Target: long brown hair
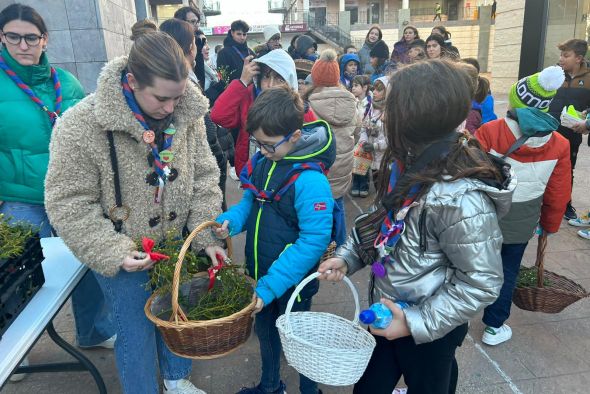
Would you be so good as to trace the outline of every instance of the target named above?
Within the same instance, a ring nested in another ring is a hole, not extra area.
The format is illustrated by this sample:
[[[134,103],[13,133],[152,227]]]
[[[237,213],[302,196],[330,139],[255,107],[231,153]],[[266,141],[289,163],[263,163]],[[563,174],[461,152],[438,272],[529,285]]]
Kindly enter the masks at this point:
[[[465,71],[448,61],[431,60],[410,65],[401,69],[391,77],[386,101],[384,121],[388,143],[381,165],[382,182],[376,198],[377,203],[383,202],[387,191],[391,163],[397,159],[407,168],[413,164],[420,153],[432,143],[449,138],[454,140],[447,156],[435,160],[416,174],[402,178],[393,195],[386,198],[391,202],[390,206],[395,209],[399,208],[413,186],[419,182],[422,186],[420,195],[426,192],[434,182],[451,181],[463,178],[475,178],[501,181],[502,175],[483,150],[477,140],[454,130],[466,119],[471,106],[472,85],[469,77]],[[449,137],[452,133],[456,133],[455,137]],[[442,178],[449,175],[450,179]]]
[[[132,73],[140,87],[152,86],[155,77],[178,82],[188,78],[189,68],[184,53],[176,41],[167,33],[156,31],[157,28],[151,22],[141,21],[135,24],[132,28],[132,36],[133,44],[129,54],[127,68],[129,73]]]

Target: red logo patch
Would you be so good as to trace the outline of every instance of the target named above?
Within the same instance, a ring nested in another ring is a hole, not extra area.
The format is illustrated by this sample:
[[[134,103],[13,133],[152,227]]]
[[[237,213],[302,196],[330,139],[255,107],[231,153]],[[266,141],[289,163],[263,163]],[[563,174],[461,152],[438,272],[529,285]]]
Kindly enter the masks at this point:
[[[325,202],[319,202],[314,204],[314,211],[322,211],[327,209],[326,204]]]

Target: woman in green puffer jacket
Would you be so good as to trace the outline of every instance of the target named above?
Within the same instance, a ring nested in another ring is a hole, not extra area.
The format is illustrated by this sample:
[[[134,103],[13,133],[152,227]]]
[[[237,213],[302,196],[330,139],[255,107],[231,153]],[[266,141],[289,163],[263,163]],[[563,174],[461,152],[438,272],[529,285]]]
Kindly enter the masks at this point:
[[[53,127],[60,115],[74,105],[85,96],[82,86],[76,78],[67,71],[51,66],[47,57],[48,31],[42,18],[33,8],[19,4],[13,4],[0,11],[0,37],[2,44],[0,55],[0,193],[0,213],[13,222],[26,222],[38,227],[41,238],[51,236],[51,227],[44,208],[44,184],[49,158],[49,144]],[[88,273],[74,292],[72,302],[77,329],[77,340],[80,347],[105,346],[113,345],[106,340],[113,336],[114,332],[102,293],[93,275]]]

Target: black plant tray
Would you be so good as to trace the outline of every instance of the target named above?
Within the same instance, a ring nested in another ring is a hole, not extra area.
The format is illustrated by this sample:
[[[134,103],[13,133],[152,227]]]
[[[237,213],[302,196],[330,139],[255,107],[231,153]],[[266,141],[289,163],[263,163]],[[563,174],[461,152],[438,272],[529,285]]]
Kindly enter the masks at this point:
[[[16,258],[0,260],[0,338],[45,282],[42,266],[43,256],[39,237],[35,236],[28,240],[23,254]]]

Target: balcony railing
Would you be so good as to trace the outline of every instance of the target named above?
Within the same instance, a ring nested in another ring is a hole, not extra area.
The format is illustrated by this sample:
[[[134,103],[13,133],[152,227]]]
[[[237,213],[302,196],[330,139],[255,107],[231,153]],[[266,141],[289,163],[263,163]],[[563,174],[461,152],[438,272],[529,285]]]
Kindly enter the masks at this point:
[[[221,13],[220,1],[214,1],[204,0],[203,3],[203,8],[202,10],[205,15],[208,16],[220,15]]]
[[[289,0],[268,0],[268,12],[271,13],[285,13],[288,11],[289,7]]]

